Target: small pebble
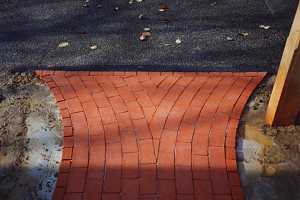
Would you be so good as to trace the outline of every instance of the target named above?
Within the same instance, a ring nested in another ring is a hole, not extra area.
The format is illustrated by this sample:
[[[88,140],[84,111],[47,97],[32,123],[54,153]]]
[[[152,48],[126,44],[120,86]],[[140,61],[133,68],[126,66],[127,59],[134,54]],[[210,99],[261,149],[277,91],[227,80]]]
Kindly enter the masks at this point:
[[[177,43],[175,44],[181,44],[182,42],[178,37],[175,42]]]
[[[62,42],[57,46],[60,48],[64,48],[69,46],[69,42]]]
[[[97,45],[92,45],[89,47],[92,51],[93,50],[97,49]]]

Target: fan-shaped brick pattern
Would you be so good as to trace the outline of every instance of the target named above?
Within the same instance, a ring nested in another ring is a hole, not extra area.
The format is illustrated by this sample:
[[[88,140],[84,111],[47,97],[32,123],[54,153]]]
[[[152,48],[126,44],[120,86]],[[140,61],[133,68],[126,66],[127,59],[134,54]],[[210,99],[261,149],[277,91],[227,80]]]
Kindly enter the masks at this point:
[[[36,71],[41,79],[45,81],[55,96],[62,117],[64,133],[64,144],[63,155],[55,193],[52,199],[59,200],[134,200],[138,199],[145,200],[237,200],[244,199],[237,170],[235,146],[236,142],[236,132],[241,114],[249,96],[263,78],[266,73],[183,73],[161,72],[76,72],[54,71]]]

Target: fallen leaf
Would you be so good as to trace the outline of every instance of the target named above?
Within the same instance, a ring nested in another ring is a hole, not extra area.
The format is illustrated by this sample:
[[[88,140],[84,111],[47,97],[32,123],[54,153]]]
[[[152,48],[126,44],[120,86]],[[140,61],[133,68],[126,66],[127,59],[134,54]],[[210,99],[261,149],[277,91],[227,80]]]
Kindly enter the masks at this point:
[[[164,12],[168,10],[168,6],[165,4],[160,4],[159,6],[159,10],[160,12]]]
[[[62,42],[57,46],[60,48],[64,48],[69,46],[69,42]]]
[[[260,25],[259,28],[267,30],[271,28],[271,26],[265,25]]]
[[[145,41],[147,39],[151,36],[151,32],[147,31],[141,33],[139,38],[141,41]]]
[[[226,37],[226,40],[229,41],[233,41],[233,38],[231,37]]]
[[[177,38],[175,42],[177,43],[175,44],[181,44],[182,43],[181,39]]]
[[[94,50],[98,48],[97,45],[90,45],[89,49],[90,48],[92,50]]]
[[[148,27],[145,27],[144,30],[145,31],[149,31],[152,30]]]
[[[214,6],[217,5],[217,2],[214,2],[210,4],[210,6]]]
[[[144,17],[144,15],[143,14],[139,14],[138,17],[138,19],[143,19]]]
[[[120,9],[117,5],[115,8],[114,6],[114,10],[117,11]]]
[[[246,37],[250,34],[246,32],[245,32],[241,32],[238,34],[244,37]]]

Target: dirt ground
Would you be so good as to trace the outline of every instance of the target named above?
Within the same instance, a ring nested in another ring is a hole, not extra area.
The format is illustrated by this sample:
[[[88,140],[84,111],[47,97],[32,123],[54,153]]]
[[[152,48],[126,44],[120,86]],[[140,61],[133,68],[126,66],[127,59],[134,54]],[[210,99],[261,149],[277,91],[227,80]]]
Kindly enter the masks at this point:
[[[57,109],[54,104],[53,97],[49,95],[49,90],[36,79],[32,73],[11,73],[3,70],[0,75],[0,148],[0,199],[13,200],[32,200],[39,199],[43,200],[50,199],[55,185],[58,166],[60,160],[62,139],[61,134],[59,117]]]
[[[238,144],[238,149],[239,169],[241,174],[242,184],[244,185],[246,192],[247,200],[300,200],[300,194],[300,126],[279,127],[273,128],[266,126],[264,120],[266,107],[270,96],[275,77],[273,76],[267,78],[260,86],[253,95],[248,104],[243,116],[240,126]]]

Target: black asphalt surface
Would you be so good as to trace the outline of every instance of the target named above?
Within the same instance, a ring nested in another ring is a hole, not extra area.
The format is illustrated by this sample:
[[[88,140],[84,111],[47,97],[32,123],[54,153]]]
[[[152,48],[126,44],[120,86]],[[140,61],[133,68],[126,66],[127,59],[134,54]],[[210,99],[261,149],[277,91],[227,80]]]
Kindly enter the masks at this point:
[[[127,0],[91,0],[87,3],[83,0],[0,0],[0,67],[21,68],[30,68],[39,67],[44,68],[81,69],[162,70],[193,71],[236,71],[271,71],[277,68],[282,54],[284,44],[290,28],[297,4],[297,0],[156,0],[145,0],[129,4]],[[139,33],[146,27],[151,28],[152,36],[146,41],[139,41]],[[170,9],[163,13],[158,11],[160,2],[166,4]],[[62,42],[69,42],[69,46],[65,48],[58,48],[58,44]],[[267,25],[271,27],[267,30],[261,29],[258,25]],[[97,45],[98,49],[92,50],[88,47],[93,44]],[[240,32],[247,32],[248,36],[240,36]],[[181,44],[175,44],[177,38],[181,40]],[[228,37],[232,37],[234,41],[228,41]],[[139,19],[141,13],[144,17]],[[118,12],[114,9],[118,7]]]

